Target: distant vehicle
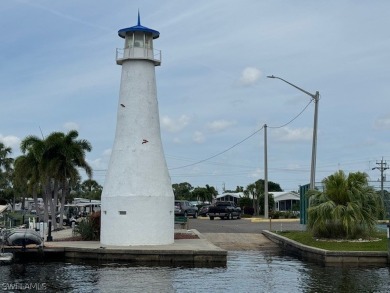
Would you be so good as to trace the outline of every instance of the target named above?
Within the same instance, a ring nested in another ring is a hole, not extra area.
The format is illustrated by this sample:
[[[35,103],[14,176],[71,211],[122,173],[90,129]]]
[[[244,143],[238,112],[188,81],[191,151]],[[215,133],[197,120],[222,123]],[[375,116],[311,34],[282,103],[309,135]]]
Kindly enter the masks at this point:
[[[183,216],[187,217],[188,216],[192,216],[193,218],[197,218],[198,214],[198,208],[195,206],[191,205],[189,201],[183,200],[175,200],[175,216]]]
[[[65,213],[63,216],[63,225],[66,226],[72,226],[73,222],[76,223],[77,221],[77,217],[72,215],[71,215],[69,219],[68,217]],[[56,222],[59,223],[60,221],[60,214],[58,214],[56,218]]]
[[[214,220],[215,217],[219,217],[222,219],[227,219],[231,220],[235,218],[240,220],[241,216],[241,208],[236,206],[233,202],[227,201],[220,201],[222,202],[217,202],[213,205],[209,207],[209,212],[208,210],[210,220]]]
[[[201,207],[199,211],[199,215],[201,216],[205,216],[204,217],[208,216],[209,210],[210,205],[205,205]]]
[[[199,202],[197,201],[189,201],[192,206],[198,206]]]

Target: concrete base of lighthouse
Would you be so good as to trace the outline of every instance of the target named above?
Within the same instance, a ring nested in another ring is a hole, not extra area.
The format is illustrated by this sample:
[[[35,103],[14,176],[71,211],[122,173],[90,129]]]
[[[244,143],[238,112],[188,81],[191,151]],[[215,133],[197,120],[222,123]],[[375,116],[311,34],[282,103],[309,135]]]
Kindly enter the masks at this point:
[[[115,197],[106,197],[102,203],[101,218],[102,232],[100,241],[102,245],[125,246],[144,245],[164,245],[174,243],[174,204],[173,197],[149,196],[119,196]]]

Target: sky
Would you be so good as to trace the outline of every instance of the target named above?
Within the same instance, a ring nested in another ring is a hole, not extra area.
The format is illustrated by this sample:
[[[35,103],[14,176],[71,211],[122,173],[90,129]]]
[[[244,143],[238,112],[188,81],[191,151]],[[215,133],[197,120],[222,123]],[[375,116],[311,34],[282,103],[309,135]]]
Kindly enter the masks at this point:
[[[340,169],[346,172],[365,171],[373,182],[380,179],[379,162],[383,160],[390,165],[390,36],[390,1],[336,0],[325,1],[247,0],[238,1],[210,0],[187,1],[125,0],[98,1],[86,0],[2,0],[0,7],[0,140],[13,150],[12,157],[20,155],[19,143],[28,135],[46,136],[55,131],[78,130],[80,139],[91,141],[93,149],[86,157],[94,172],[93,178],[103,185],[115,132],[121,69],[115,62],[116,48],[124,48],[124,40],[117,35],[118,30],[136,25],[138,9],[142,25],[160,32],[160,37],[154,41],[154,48],[161,50],[162,62],[156,71],[162,142],[172,183],[188,182],[194,187],[213,186],[220,192],[246,186],[264,177],[264,127],[267,123],[267,146],[268,180],[278,183],[284,191],[298,190],[299,186],[309,184],[314,118],[314,103],[310,96],[279,80],[267,78],[270,74],[282,78],[313,94],[319,90],[316,183]]]

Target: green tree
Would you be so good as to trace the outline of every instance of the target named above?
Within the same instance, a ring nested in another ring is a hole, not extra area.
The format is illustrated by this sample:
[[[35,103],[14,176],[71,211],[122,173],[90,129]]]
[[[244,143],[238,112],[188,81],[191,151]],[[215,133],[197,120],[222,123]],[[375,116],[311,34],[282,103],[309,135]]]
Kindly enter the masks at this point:
[[[211,186],[210,186],[207,184],[206,183],[207,196],[205,200],[203,201],[207,201],[212,202],[214,199],[218,194],[218,192],[215,187]]]
[[[193,189],[193,188],[190,183],[186,182],[185,182],[177,184],[178,183],[176,183],[172,185],[174,195],[175,199],[180,200],[191,200],[191,192]]]
[[[8,202],[13,198],[12,185],[13,165],[14,159],[10,157],[12,150],[10,147],[6,147],[4,143],[0,142],[0,199],[4,199],[3,200]]]
[[[44,139],[40,139],[39,137],[30,135],[23,139],[20,145],[21,150],[23,155],[17,158],[17,165],[16,180],[20,185],[22,180],[25,180],[25,183],[30,190],[33,195],[34,201],[36,208],[37,212],[39,212],[37,204],[36,194],[35,193],[38,189],[43,191],[46,186],[44,185],[43,154],[46,148]],[[49,217],[47,201],[47,194],[44,192],[41,193],[44,205],[44,212],[43,219],[46,223]]]
[[[383,211],[383,203],[379,195],[373,188],[368,185],[368,174],[360,172],[346,174],[341,170],[329,176],[322,181],[324,186],[323,192],[313,190],[309,191],[308,227],[315,237],[334,238],[358,238],[370,235],[375,229],[378,217]]]
[[[100,200],[103,187],[96,181],[92,179],[88,179],[84,181],[83,181],[80,187],[81,191],[81,194],[83,198],[91,199],[96,200]]]
[[[39,212],[37,195],[40,190],[39,164],[37,159],[32,152],[30,152],[20,156],[15,160],[15,165],[13,185],[24,195],[31,195],[33,198],[36,211]]]
[[[51,206],[52,214],[55,213],[55,206],[57,203],[58,195],[58,191],[61,190],[61,200],[60,221],[60,225],[62,225],[63,219],[65,200],[70,191],[69,184],[70,181],[77,181],[80,175],[79,176],[78,168],[83,169],[90,179],[92,176],[92,169],[86,161],[86,153],[92,150],[91,143],[83,139],[78,139],[78,132],[75,130],[71,130],[66,134],[59,132],[53,132],[47,137],[45,141],[47,148],[43,155],[45,165],[45,169],[50,175],[53,182],[52,189],[53,187],[54,200],[49,202],[50,203],[54,202],[53,206]]]
[[[234,190],[225,190],[224,193],[233,193],[244,192],[244,187],[242,186],[236,186],[236,189]]]
[[[249,184],[244,192],[245,196],[250,197],[253,199],[253,207],[255,215],[258,216],[260,213],[259,206],[261,206],[264,202],[264,183],[265,183],[263,179],[258,179],[255,183]],[[268,181],[268,191],[270,192],[275,191],[273,192],[283,191],[278,183],[275,183],[271,181]],[[268,201],[269,209],[273,209],[275,203],[272,194],[268,193]],[[264,207],[263,209],[262,213],[263,211],[264,213]]]
[[[191,193],[191,199],[194,200],[205,202],[207,202],[205,201],[211,202],[218,193],[214,187],[207,185],[204,187],[195,187]]]
[[[77,139],[78,135],[78,131],[72,130],[66,134],[59,132],[53,132],[45,139],[41,139],[35,136],[27,136],[21,143],[21,148],[24,158],[25,164],[21,164],[20,170],[25,168],[30,170],[29,178],[33,178],[33,183],[39,184],[43,191],[42,196],[44,200],[44,220],[48,221],[48,208],[50,206],[51,214],[55,217],[58,200],[59,191],[61,191],[61,201],[60,224],[62,224],[63,209],[65,202],[65,198],[69,192],[69,184],[79,179],[79,175],[78,168],[83,168],[88,176],[92,177],[92,170],[86,161],[86,152],[91,151],[92,147],[90,143],[86,140]],[[53,221],[54,227],[56,227],[56,221]],[[35,168],[32,167],[35,161]]]

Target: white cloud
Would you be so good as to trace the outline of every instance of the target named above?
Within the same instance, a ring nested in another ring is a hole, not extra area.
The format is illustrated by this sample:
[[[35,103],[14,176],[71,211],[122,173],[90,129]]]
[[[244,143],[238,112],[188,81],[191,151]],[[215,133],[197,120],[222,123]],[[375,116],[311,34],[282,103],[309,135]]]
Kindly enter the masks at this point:
[[[261,77],[262,75],[261,71],[259,69],[252,67],[247,67],[242,71],[240,79],[240,84],[244,86],[250,86],[256,84]]]
[[[161,128],[169,132],[178,132],[185,128],[188,124],[190,120],[190,118],[189,117],[185,115],[181,115],[177,120],[171,118],[167,116],[163,116],[161,119]]]
[[[180,138],[176,137],[173,139],[173,142],[176,144],[181,144],[182,142]]]
[[[231,126],[236,124],[236,121],[218,120],[208,123],[207,128],[214,132],[224,131],[222,130],[224,130]]]
[[[93,168],[91,169],[99,169],[103,167],[107,167],[104,163],[103,165],[103,160],[102,158],[98,158],[93,160],[88,160],[89,165]]]
[[[312,138],[312,131],[314,131],[310,128],[305,127],[303,128],[297,128],[293,129],[288,127],[284,127],[284,128],[277,129],[272,131],[272,135],[279,141],[304,141],[311,140]]]
[[[111,155],[112,149],[107,149],[103,151],[103,156],[108,156],[109,157]]]
[[[20,144],[21,140],[21,139],[15,136],[9,135],[11,136],[2,136],[0,133],[0,141],[3,142],[6,147],[9,147],[13,149],[13,153],[15,149],[19,149]]]
[[[196,131],[193,136],[193,141],[196,143],[200,144],[204,142],[205,140],[205,138],[202,132],[198,131]]]
[[[72,130],[79,130],[79,125],[77,123],[73,122],[67,122],[63,125],[65,129],[69,131]]]
[[[374,125],[374,129],[381,130],[390,130],[390,117],[383,117],[376,120],[375,119]]]
[[[260,178],[263,178],[261,177],[265,175],[262,174],[264,174],[263,170],[262,170],[258,168],[254,170],[249,176],[251,178],[253,178],[257,180]]]
[[[108,167],[108,163],[112,150],[113,149],[108,149],[104,150],[100,157],[96,158],[92,160],[88,160],[89,164],[91,165],[93,169],[107,169]]]

